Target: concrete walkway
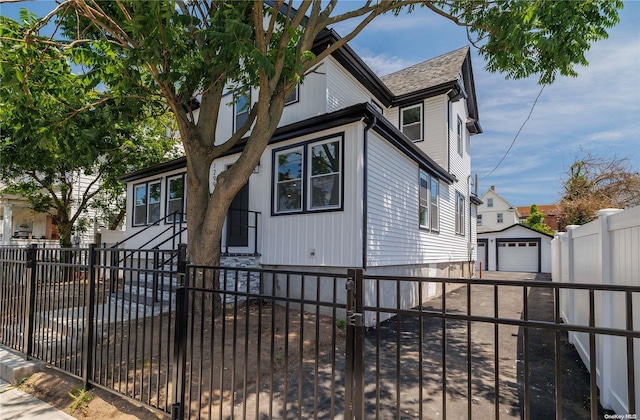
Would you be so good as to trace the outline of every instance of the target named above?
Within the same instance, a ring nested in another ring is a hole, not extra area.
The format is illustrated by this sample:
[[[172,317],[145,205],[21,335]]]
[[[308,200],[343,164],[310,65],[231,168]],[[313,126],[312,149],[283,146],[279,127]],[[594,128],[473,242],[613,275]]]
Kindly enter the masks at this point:
[[[28,419],[40,420],[44,419],[51,420],[73,420],[75,418],[24,392],[20,391],[4,380],[0,380],[0,420],[21,419],[30,420]]]

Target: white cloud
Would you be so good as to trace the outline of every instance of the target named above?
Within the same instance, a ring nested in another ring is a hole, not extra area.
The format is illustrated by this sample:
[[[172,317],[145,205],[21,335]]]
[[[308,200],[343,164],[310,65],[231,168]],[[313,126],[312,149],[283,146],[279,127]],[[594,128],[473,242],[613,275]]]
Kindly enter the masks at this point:
[[[376,75],[381,76],[389,74],[407,67],[412,64],[407,61],[394,56],[390,56],[385,53],[374,55],[370,53],[366,53],[360,56],[366,64],[373,70]]]

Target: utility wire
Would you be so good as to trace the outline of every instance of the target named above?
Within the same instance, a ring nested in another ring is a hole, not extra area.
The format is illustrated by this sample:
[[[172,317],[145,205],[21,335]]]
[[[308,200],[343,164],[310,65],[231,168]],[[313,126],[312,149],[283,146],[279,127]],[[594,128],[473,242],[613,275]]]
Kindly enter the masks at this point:
[[[485,179],[488,177],[497,169],[507,156],[514,145],[520,133],[530,118],[539,98],[541,95],[546,85],[543,85],[540,90],[536,98],[533,103],[529,113],[527,117],[517,132],[511,144],[501,159],[491,171],[481,179]]]

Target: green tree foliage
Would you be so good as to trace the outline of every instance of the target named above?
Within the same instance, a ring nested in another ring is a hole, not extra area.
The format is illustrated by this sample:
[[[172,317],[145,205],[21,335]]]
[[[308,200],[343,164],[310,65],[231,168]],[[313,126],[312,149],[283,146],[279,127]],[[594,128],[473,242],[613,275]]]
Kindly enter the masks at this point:
[[[187,159],[188,188],[187,212],[189,223],[189,259],[200,264],[218,264],[222,227],[231,201],[250,176],[279,122],[287,95],[331,53],[353,38],[376,17],[388,12],[398,13],[407,8],[417,13],[434,13],[468,30],[469,38],[487,60],[489,70],[503,72],[509,77],[520,78],[537,74],[541,83],[551,83],[557,75],[576,76],[574,66],[587,64],[583,54],[595,40],[606,38],[605,30],[618,22],[617,10],[623,5],[619,0],[567,2],[540,0],[518,0],[494,2],[387,0],[354,4],[350,11],[335,13],[336,0],[300,2],[277,0],[272,3],[220,1],[117,1],[78,0],[61,3],[56,12],[65,34],[72,41],[75,59],[87,66],[93,76],[104,83],[113,97],[136,96],[152,102],[160,101],[168,106],[176,118]],[[251,86],[259,92],[245,123],[229,138],[215,138],[222,96],[229,90],[240,96]],[[246,135],[247,139],[237,163],[218,175],[214,192],[209,194],[209,169],[213,160],[232,148]],[[328,27],[349,20],[356,21],[355,29],[333,44],[311,54],[315,37]],[[194,96],[200,99],[199,117],[191,106]]]
[[[68,51],[48,42],[48,38],[34,37],[31,43],[22,42],[28,29],[37,21],[24,11],[22,24],[0,16],[0,78],[0,178],[7,187],[4,191],[24,195],[35,211],[51,213],[57,223],[62,245],[70,246],[75,224],[78,231],[82,230],[83,215],[90,206],[97,206],[117,213],[118,199],[124,192],[124,185],[115,179],[126,172],[159,162],[175,144],[175,139],[168,136],[167,129],[175,120],[167,118],[154,118],[153,113],[157,111],[144,102],[117,101],[95,88],[95,79],[74,74],[70,65]],[[85,191],[78,190],[78,180],[82,176],[91,181]]]
[[[530,208],[530,213],[526,220],[523,221],[523,225],[530,228],[545,234],[553,235],[554,231],[548,226],[544,222],[545,215],[539,211],[537,204],[532,204]]]
[[[562,231],[567,225],[580,225],[588,223],[596,218],[596,211],[607,208],[617,208],[622,209],[640,205],[640,174],[628,159],[615,157],[611,158],[597,156],[587,153],[582,153],[568,169],[563,185],[563,194],[559,204],[560,212],[560,222],[559,227]]]

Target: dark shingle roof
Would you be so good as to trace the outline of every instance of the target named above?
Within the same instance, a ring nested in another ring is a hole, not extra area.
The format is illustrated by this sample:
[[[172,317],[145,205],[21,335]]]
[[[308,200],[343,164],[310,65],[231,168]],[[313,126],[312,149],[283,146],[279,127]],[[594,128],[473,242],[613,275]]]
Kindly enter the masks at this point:
[[[399,96],[422,90],[449,82],[457,80],[464,62],[469,50],[467,46],[420,63],[380,78],[395,96]]]

